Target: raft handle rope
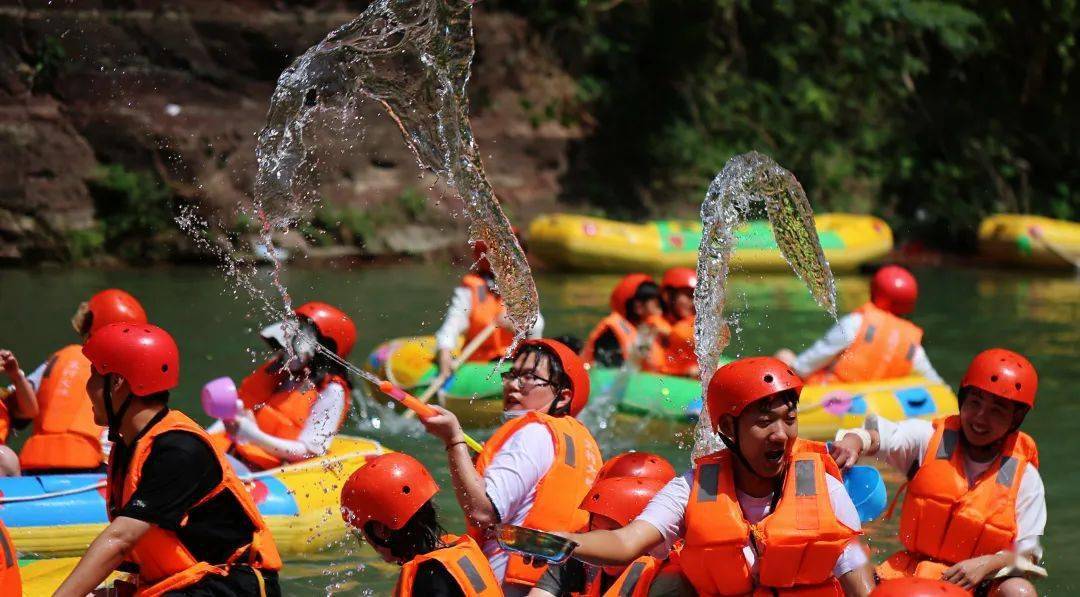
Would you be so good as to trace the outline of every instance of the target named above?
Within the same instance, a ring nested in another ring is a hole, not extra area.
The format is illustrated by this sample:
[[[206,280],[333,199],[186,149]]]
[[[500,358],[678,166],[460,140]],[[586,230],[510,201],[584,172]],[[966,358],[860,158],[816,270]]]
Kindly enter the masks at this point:
[[[238,475],[241,482],[248,483],[284,472],[291,472],[305,470],[318,467],[327,467],[362,456],[366,458],[386,453],[381,444],[377,449],[361,452],[353,452],[324,460],[312,460],[304,463],[292,465],[285,465],[245,475]],[[106,487],[106,481],[104,480],[91,484],[65,490],[24,496],[0,496],[0,504],[34,501],[62,497],[92,491]]]

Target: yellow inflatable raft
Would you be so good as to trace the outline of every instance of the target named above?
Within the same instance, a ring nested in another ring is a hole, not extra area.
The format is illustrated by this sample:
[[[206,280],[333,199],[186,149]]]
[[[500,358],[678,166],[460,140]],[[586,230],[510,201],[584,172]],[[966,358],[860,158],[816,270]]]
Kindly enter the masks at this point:
[[[341,487],[350,474],[370,457],[387,451],[377,442],[359,437],[337,436],[327,454],[320,458],[242,476],[270,529],[280,552],[287,555],[298,555],[321,551],[344,537],[347,531],[338,511]],[[0,479],[1,503],[0,514],[19,552],[37,557],[81,555],[106,524],[103,475],[52,475]]]
[[[626,272],[634,271],[657,272],[673,266],[695,267],[702,231],[700,222],[668,220],[635,224],[569,214],[553,214],[539,217],[531,223],[528,238],[529,250],[554,269]],[[872,216],[848,214],[822,214],[815,217],[822,248],[834,271],[852,271],[862,264],[883,257],[893,248],[892,231],[885,222]],[[737,230],[738,246],[734,254],[733,267],[747,271],[776,271],[789,269],[773,239],[770,225],[764,221],[753,221]]]
[[[1019,266],[1055,269],[1080,268],[1080,223],[1038,216],[1011,214],[1000,214],[984,219],[979,228],[978,236],[980,253],[987,259],[997,263]]]

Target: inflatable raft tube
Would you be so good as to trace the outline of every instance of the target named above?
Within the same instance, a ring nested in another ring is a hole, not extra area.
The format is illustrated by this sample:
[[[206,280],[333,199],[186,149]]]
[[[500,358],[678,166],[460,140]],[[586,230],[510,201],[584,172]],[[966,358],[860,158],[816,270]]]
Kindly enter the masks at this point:
[[[918,376],[851,384],[806,385],[803,390],[800,403],[800,433],[806,437],[829,438],[839,429],[860,426],[867,415],[873,413],[894,420],[917,417],[929,419],[957,413],[957,400],[950,387]],[[696,420],[701,410],[701,386],[697,379],[592,366],[589,372],[593,395],[616,392],[617,410],[623,414],[688,424]],[[501,380],[498,374],[510,366],[509,361],[500,366],[496,363],[465,363],[444,387],[444,405],[455,413],[466,426],[490,426],[498,423],[501,410]],[[382,374],[388,371],[411,385],[404,386],[415,392],[423,390],[436,377],[431,337],[411,337],[392,340],[376,348],[367,363]]]
[[[299,555],[321,551],[344,537],[347,532],[339,513],[340,488],[350,474],[370,457],[387,451],[377,442],[359,437],[339,436],[334,440],[328,453],[322,457],[257,473],[243,477],[271,531],[280,552],[284,555]],[[55,475],[0,478],[0,515],[20,553],[40,557],[82,555],[91,541],[107,524],[104,494],[104,475],[98,474]]]
[[[1049,269],[1065,269],[1080,267],[1080,223],[1038,216],[1011,214],[1000,214],[983,219],[978,231],[979,249],[985,260],[998,264]]]
[[[702,231],[700,222],[689,220],[663,220],[637,224],[569,214],[552,214],[539,217],[532,222],[527,240],[531,251],[554,269],[602,272],[659,272],[673,266],[695,267]],[[817,215],[815,219],[821,244],[834,272],[853,271],[862,264],[881,258],[893,248],[892,231],[885,222],[872,216],[838,213]],[[733,269],[753,272],[786,271],[790,268],[777,248],[768,221],[753,221],[735,231],[738,242],[732,265]]]

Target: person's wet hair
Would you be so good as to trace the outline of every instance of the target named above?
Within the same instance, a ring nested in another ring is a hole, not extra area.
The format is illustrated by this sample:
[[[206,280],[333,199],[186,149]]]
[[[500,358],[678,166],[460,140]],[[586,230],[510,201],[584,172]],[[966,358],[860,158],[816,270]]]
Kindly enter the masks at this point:
[[[429,499],[400,529],[391,531],[385,539],[379,537],[373,532],[374,526],[374,521],[369,521],[363,528],[369,541],[387,549],[396,557],[408,562],[416,557],[446,547],[441,538],[447,534],[439,523],[436,509],[433,501]]]
[[[537,344],[527,344],[520,349],[517,356],[528,355],[536,355],[537,361],[543,357],[549,365],[549,376],[553,392],[558,396],[565,390],[573,390],[570,379],[566,373],[557,355],[545,346]],[[554,416],[561,415],[569,413],[571,400],[567,400],[564,405],[547,413]]]

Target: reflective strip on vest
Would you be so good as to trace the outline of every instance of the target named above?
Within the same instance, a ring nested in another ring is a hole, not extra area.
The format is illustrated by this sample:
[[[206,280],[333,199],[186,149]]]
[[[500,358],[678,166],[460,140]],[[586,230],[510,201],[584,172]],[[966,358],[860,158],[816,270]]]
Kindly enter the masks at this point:
[[[800,460],[795,463],[796,483],[796,496],[811,496],[816,495],[815,468],[813,462],[808,460]]]
[[[567,466],[572,467],[576,466],[576,447],[574,442],[570,435],[564,433],[563,436],[566,447],[564,461]]]
[[[1015,457],[1006,456],[1003,459],[996,478],[997,483],[1009,489],[1013,484],[1014,479],[1017,472],[1018,462]]]
[[[626,578],[618,593],[619,597],[630,597],[633,593],[636,586],[640,579],[645,567],[644,562],[634,562],[626,573]]]
[[[699,474],[697,502],[708,502],[717,501],[720,468],[720,464],[707,464],[702,466]]]
[[[947,460],[951,458],[959,442],[959,431],[948,429],[943,432],[941,441],[936,454],[936,458]]]
[[[871,343],[876,333],[876,325],[869,325],[866,330],[864,338],[864,342]]]
[[[476,593],[482,593],[487,587],[479,572],[467,555],[464,555],[456,561],[457,566],[463,571],[472,587]]]

